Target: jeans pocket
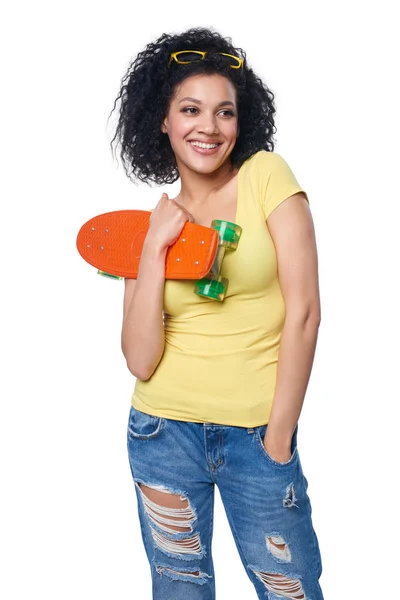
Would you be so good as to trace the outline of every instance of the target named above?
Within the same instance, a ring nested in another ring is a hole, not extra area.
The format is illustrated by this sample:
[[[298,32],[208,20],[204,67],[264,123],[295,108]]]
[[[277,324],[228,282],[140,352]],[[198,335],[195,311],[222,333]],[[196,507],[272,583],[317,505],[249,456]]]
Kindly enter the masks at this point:
[[[143,439],[150,439],[158,436],[165,425],[165,418],[144,413],[132,406],[130,408],[127,432],[128,438]]]
[[[297,462],[298,458],[297,439],[298,425],[297,423],[294,432],[292,436],[291,445],[291,456],[288,461],[282,463],[277,461],[269,455],[265,447],[263,441],[268,425],[264,425],[256,427],[255,429],[257,445],[259,449],[266,459],[273,465],[278,468],[284,469],[291,466]]]

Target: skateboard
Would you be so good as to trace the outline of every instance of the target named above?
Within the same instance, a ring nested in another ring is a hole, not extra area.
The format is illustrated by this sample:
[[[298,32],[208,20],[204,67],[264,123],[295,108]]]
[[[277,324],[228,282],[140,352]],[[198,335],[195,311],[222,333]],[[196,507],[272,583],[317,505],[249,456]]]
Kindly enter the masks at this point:
[[[186,221],[179,237],[168,249],[166,254],[165,273],[166,279],[196,279],[194,292],[198,295],[221,301],[223,300],[227,289],[228,279],[219,275],[226,250],[236,250],[242,231],[241,227],[228,221],[213,220],[210,228]],[[143,245],[149,228],[151,212],[140,210],[121,210],[101,214],[89,220],[80,228],[76,242],[78,251],[84,260],[98,269],[98,274],[114,279],[137,278]]]

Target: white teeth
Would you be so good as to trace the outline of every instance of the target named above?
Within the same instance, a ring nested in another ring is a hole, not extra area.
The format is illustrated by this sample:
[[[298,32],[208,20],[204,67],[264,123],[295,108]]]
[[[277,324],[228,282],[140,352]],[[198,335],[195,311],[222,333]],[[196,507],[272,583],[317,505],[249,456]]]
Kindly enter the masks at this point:
[[[206,149],[212,149],[217,147],[218,145],[219,144],[214,144],[204,143],[196,141],[191,141],[190,143],[195,146]]]

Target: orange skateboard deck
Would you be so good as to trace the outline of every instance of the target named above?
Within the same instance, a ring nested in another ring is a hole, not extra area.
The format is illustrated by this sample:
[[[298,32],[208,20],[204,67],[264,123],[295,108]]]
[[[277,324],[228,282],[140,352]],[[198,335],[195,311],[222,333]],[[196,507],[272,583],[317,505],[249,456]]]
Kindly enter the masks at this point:
[[[149,228],[151,212],[140,210],[121,210],[101,214],[89,220],[80,228],[76,242],[78,251],[84,260],[104,273],[116,277],[137,278],[143,244]],[[200,279],[206,276],[212,268],[217,253],[219,242],[219,235],[217,230],[197,224],[186,222],[178,239],[167,249],[165,279]]]

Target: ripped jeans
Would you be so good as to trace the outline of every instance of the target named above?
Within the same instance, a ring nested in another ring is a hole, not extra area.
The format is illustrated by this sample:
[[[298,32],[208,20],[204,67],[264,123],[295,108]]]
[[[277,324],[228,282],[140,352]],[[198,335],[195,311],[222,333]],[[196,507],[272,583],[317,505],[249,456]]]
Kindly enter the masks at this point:
[[[322,570],[318,540],[312,525],[310,500],[307,494],[308,483],[303,473],[297,446],[297,424],[292,440],[292,455],[287,463],[279,463],[269,456],[262,442],[267,426],[243,427],[173,420],[150,415],[130,407],[127,437],[129,460],[137,496],[139,516],[144,545],[151,568],[153,600],[215,600],[215,581],[211,547],[213,527],[214,485],[217,484],[238,551],[247,574],[254,585],[259,600],[324,600],[318,581]]]

